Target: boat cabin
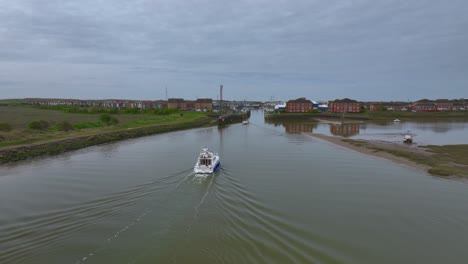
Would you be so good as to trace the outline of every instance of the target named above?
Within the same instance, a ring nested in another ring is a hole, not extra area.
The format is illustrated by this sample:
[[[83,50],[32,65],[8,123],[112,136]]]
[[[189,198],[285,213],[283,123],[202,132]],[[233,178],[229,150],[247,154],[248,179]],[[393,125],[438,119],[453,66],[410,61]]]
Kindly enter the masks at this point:
[[[199,165],[211,166],[212,164],[213,156],[209,153],[206,152],[208,151],[204,149],[200,155],[199,158]]]
[[[210,158],[205,157],[201,157],[199,160],[199,165],[211,166],[212,164],[212,159]]]

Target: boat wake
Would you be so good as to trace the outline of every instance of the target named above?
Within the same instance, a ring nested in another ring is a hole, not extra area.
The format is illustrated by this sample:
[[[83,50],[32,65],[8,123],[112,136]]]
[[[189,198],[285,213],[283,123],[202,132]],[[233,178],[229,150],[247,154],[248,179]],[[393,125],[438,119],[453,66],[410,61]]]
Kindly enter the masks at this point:
[[[142,221],[144,217],[154,212],[148,208],[145,208],[143,212],[135,217],[130,223],[121,229],[116,232],[111,236],[106,239],[105,245],[91,252],[76,262],[76,264],[83,263],[90,258],[106,248],[107,248],[112,241],[118,238],[121,233],[135,226]],[[177,181],[176,186],[169,192],[171,193],[175,192],[181,185],[189,179],[196,177],[196,175],[191,168],[185,170],[171,174],[163,179],[167,179],[175,177],[182,175],[186,175],[181,180]],[[170,196],[168,194],[166,197]]]
[[[46,248],[51,249],[60,247],[63,241],[81,232],[85,232],[94,226],[99,225],[110,226],[109,224],[123,217],[130,218],[128,222],[103,239],[101,245],[75,260],[77,264],[84,262],[106,248],[124,232],[128,232],[133,227],[142,222],[153,210],[144,204],[148,201],[158,199],[154,197],[166,197],[171,193],[177,190],[180,186],[194,175],[192,167],[185,170],[173,173],[119,192],[112,193],[99,198],[61,209],[40,214],[36,214],[20,217],[13,223],[0,226],[0,245],[0,263],[18,262],[25,263],[32,263],[43,253],[41,249]],[[131,214],[134,214],[133,220]]]
[[[101,247],[96,249],[85,256],[79,260],[78,260],[74,263],[76,264],[84,263],[92,257],[96,255],[103,250],[107,248],[108,244],[119,237],[119,235],[127,230],[128,230],[136,225],[147,215],[153,211],[146,209],[145,208],[144,212],[139,215],[135,218],[127,225],[113,234],[113,235],[107,238],[106,243],[106,244]]]
[[[196,221],[198,217],[199,213],[199,208],[204,202],[207,196],[208,195],[214,180],[214,177],[210,177],[210,175],[197,175],[193,178],[196,179],[199,184],[207,179],[209,179],[210,180],[206,189],[206,190],[198,204],[194,207],[194,211],[195,211],[192,222],[190,223],[186,232],[186,234],[190,233],[191,230],[193,225]]]

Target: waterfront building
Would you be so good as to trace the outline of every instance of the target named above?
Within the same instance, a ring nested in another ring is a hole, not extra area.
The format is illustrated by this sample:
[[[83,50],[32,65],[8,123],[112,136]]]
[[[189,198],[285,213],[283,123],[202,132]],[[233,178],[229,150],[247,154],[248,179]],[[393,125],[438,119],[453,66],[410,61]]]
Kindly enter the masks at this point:
[[[289,100],[286,104],[286,112],[294,113],[295,112],[307,112],[313,109],[313,105],[311,101],[303,97],[293,100]]]
[[[360,103],[355,100],[349,99],[350,98],[346,98],[344,99],[337,99],[331,102],[330,105],[330,109],[329,107],[330,112],[335,112],[339,113],[344,112],[360,112]]]
[[[369,102],[366,108],[370,111],[380,111],[384,110],[393,111],[407,111],[411,109],[411,104],[407,102],[395,102],[391,101],[393,102]]]
[[[210,98],[200,98],[195,101],[195,109],[205,111],[211,111],[213,107],[213,100]]]
[[[169,98],[168,101],[168,108],[173,109],[180,109],[182,110],[186,108],[185,101],[184,99],[180,98]]]
[[[426,99],[422,99],[413,103],[412,108],[413,110],[418,111],[428,112],[433,111],[437,111],[437,105],[431,100]]]
[[[434,101],[434,105],[435,104],[438,111],[449,111],[453,110],[454,105],[453,102],[447,99],[438,99]]]

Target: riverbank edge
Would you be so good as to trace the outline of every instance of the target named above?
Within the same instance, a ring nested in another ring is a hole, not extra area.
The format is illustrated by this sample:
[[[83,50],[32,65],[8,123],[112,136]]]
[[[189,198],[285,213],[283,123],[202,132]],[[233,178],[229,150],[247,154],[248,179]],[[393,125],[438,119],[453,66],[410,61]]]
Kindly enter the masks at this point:
[[[29,159],[31,158],[58,154],[84,148],[91,146],[128,139],[163,133],[202,127],[207,126],[214,126],[217,124],[213,118],[207,117],[203,117],[192,121],[175,124],[166,124],[119,130],[115,131],[98,133],[97,134],[82,136],[78,136],[39,143],[27,144],[29,145],[12,146],[0,149],[0,165],[3,164]]]
[[[436,175],[430,172],[430,170],[433,167],[427,165],[415,162],[406,158],[394,155],[388,152],[381,151],[377,151],[364,145],[361,146],[347,142],[342,138],[324,135],[323,134],[303,133],[303,134],[314,137],[319,139],[344,148],[371,156],[385,159],[424,171],[434,175]],[[359,140],[367,143],[380,145],[378,147],[385,150],[385,143],[371,142],[367,140]],[[430,155],[432,154],[422,149],[414,150],[422,155],[432,156]]]

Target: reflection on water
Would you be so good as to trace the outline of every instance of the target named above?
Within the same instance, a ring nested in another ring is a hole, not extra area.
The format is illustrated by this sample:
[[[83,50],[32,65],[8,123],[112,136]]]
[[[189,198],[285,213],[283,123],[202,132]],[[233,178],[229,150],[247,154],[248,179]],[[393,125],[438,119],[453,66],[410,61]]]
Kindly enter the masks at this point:
[[[379,123],[354,123],[336,124],[316,123],[296,121],[265,121],[265,123],[278,127],[284,127],[284,131],[289,134],[296,134],[304,132],[314,133],[359,139],[365,139],[380,140],[394,142],[402,142],[402,137],[409,130],[415,137],[415,143],[421,145],[435,144],[435,145],[458,144],[468,144],[468,134],[465,130],[468,126],[468,122],[464,121],[455,121],[451,120],[443,123],[439,120],[432,122],[401,122],[397,123],[393,122]]]
[[[309,123],[286,123],[288,124],[284,124],[286,132],[292,134],[299,134],[303,132],[307,132],[312,133],[314,125]]]
[[[313,132],[313,130],[317,125],[316,123],[304,122],[294,121],[296,122],[286,122],[268,121],[264,121],[268,124],[272,124],[276,127],[281,127],[281,126],[285,128],[286,133],[290,134],[311,133]]]
[[[418,129],[425,130],[430,130],[436,133],[445,133],[451,130],[455,130],[459,129],[463,130],[465,128],[466,124],[467,123],[447,123],[438,122],[434,123],[415,123],[415,125]]]
[[[352,136],[359,134],[360,126],[360,124],[330,124],[330,133],[337,136],[349,137]]]

